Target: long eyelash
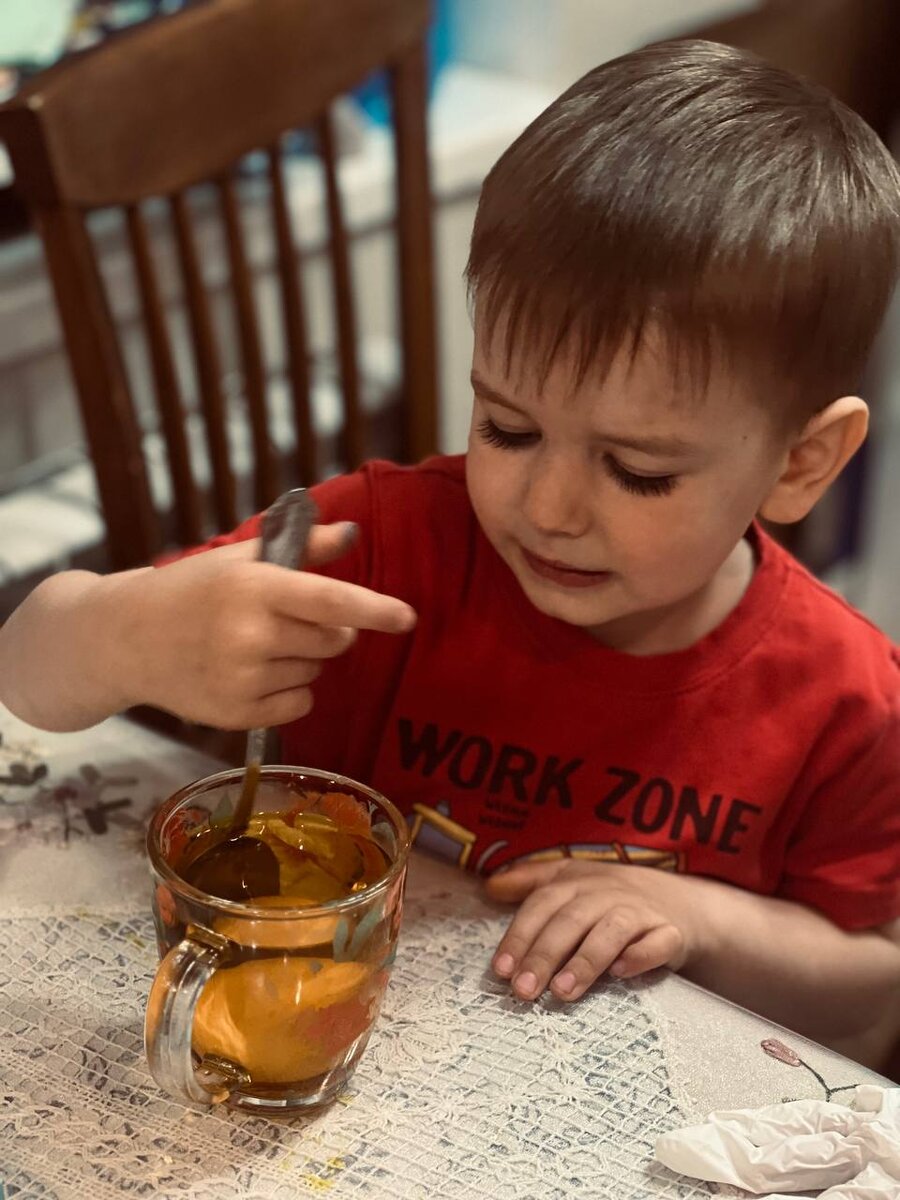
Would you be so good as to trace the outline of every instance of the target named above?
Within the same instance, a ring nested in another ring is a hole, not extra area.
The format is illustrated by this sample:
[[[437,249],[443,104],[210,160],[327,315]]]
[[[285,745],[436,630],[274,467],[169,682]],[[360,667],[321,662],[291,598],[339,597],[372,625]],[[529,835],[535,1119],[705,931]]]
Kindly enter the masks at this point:
[[[479,424],[477,428],[480,437],[489,444],[506,449],[518,449],[531,444],[536,435],[530,432],[514,433],[506,431],[497,426],[490,418],[485,418]]]
[[[639,476],[628,471],[612,457],[607,456],[605,460],[607,468],[620,487],[630,493],[645,496],[660,496],[669,494],[677,484],[677,477],[672,475],[652,477]],[[499,427],[488,417],[479,422],[477,429],[479,436],[488,444],[504,449],[520,449],[532,444],[537,434],[530,432],[512,433]]]
[[[608,469],[620,487],[631,493],[644,496],[660,496],[669,494],[677,484],[677,477],[672,475],[652,477],[640,476],[626,470],[614,458],[607,456],[605,460]]]

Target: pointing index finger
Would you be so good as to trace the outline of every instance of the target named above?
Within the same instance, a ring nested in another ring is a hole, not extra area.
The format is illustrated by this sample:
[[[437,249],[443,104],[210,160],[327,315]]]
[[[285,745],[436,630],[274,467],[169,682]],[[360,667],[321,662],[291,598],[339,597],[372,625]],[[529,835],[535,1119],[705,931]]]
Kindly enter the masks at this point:
[[[274,568],[271,596],[273,607],[281,614],[304,622],[399,634],[409,632],[416,623],[416,611],[404,601],[351,583],[312,573]]]

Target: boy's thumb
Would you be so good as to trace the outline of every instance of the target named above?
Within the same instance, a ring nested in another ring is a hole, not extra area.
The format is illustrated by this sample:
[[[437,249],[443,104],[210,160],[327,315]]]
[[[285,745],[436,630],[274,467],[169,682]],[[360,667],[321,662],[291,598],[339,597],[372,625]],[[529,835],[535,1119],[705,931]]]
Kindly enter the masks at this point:
[[[313,566],[327,563],[339,557],[351,549],[359,536],[359,526],[354,522],[339,522],[328,525],[315,525],[310,533],[305,559],[306,564]]]

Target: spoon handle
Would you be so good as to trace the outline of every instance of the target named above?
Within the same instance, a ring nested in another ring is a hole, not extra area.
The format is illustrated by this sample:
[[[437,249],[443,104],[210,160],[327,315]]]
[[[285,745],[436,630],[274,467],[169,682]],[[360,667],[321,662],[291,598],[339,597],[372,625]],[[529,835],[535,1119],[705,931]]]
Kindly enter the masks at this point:
[[[267,728],[256,728],[248,731],[245,758],[245,767],[249,769],[254,764],[260,766],[265,753],[267,733]]]
[[[283,493],[270,507],[263,516],[260,560],[282,566],[299,569],[303,566],[309,535],[318,515],[316,504],[305,488],[296,488]],[[248,730],[245,760],[246,770],[242,792],[235,810],[232,827],[239,830],[245,827],[250,814],[265,750],[267,730],[263,727]]]
[[[274,564],[299,569],[303,567],[309,534],[318,516],[316,504],[305,488],[295,488],[284,493],[272,504],[263,517],[260,560]]]

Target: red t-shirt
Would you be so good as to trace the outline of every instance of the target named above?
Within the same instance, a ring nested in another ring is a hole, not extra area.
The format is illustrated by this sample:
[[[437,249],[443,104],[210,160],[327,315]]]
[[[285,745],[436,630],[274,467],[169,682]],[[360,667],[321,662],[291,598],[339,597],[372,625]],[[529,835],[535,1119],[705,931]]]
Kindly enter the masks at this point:
[[[316,684],[314,712],[284,730],[284,760],[357,777],[384,793],[410,817],[416,840],[479,873],[516,859],[561,856],[639,863],[715,877],[760,894],[779,895],[817,908],[847,930],[870,927],[900,916],[900,655],[884,635],[805,570],[762,531],[755,530],[758,567],[743,600],[720,626],[688,650],[641,658],[609,649],[579,629],[535,611],[478,526],[466,493],[463,458],[436,458],[414,469],[377,462],[314,489],[323,522],[350,519],[361,525],[359,542],[329,573],[402,598],[420,613],[416,630],[404,637],[363,632],[351,652],[329,664]],[[257,533],[256,518],[216,544]]]

